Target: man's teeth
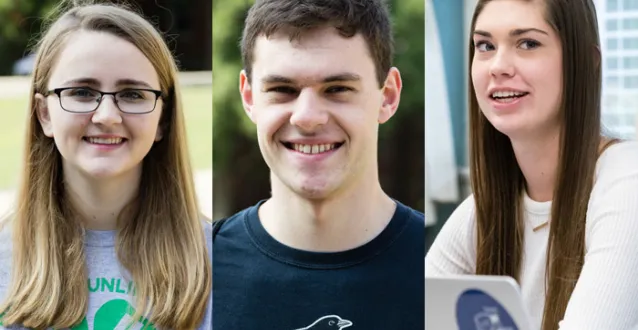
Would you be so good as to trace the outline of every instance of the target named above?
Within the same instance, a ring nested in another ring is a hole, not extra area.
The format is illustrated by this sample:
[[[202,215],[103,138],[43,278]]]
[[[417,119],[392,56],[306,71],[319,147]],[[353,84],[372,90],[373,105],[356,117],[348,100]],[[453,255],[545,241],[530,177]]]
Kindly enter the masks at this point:
[[[505,91],[500,91],[492,94],[492,97],[495,98],[504,98],[519,97],[524,95],[527,94],[523,92]]]
[[[335,148],[337,144],[324,144],[316,145],[296,144],[292,144],[293,149],[299,152],[307,154],[315,154],[329,151]]]
[[[95,144],[119,144],[121,143],[123,139],[121,138],[104,138],[88,137],[87,139],[90,143]]]

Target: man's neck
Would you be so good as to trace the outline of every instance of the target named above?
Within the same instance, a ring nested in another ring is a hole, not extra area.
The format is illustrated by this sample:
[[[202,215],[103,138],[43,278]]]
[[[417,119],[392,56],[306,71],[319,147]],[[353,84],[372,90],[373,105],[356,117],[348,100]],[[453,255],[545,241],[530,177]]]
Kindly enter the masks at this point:
[[[370,181],[366,184],[362,184],[352,189],[340,192],[337,196],[322,200],[312,200],[306,199],[289,190],[283,183],[273,180],[273,196],[259,208],[259,214],[260,220],[267,232],[282,244],[301,250],[320,252],[333,252],[344,251],[358,247],[370,241],[383,231],[391,219],[396,209],[396,203],[383,192],[378,181]]]
[[[74,209],[78,214],[87,229],[96,230],[113,230],[117,228],[117,221],[120,214],[133,200],[137,196],[140,177],[140,169],[136,169],[116,178],[98,179],[92,178],[85,175],[79,171],[65,168],[65,176],[66,190]]]

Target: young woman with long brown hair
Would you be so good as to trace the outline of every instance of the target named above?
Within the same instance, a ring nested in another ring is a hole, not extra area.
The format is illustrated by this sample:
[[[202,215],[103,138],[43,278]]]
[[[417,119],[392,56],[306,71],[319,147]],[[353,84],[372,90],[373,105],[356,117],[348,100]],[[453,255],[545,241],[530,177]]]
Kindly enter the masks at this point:
[[[638,326],[638,286],[634,278],[638,271],[638,143],[634,141],[619,141],[605,137],[601,131],[601,54],[595,8],[592,0],[479,0],[472,20],[470,54],[470,169],[473,194],[458,207],[443,227],[426,257],[426,276],[441,276],[457,274],[506,275],[517,280],[533,323],[532,328],[545,330],[628,329]]]
[[[211,329],[212,227],[198,211],[185,135],[184,117],[175,61],[160,33],[148,22],[134,12],[118,5],[71,5],[48,29],[38,43],[26,132],[25,158],[15,211],[3,223],[0,245],[0,293],[2,297],[2,328],[24,328],[121,329],[129,325],[146,329]]]

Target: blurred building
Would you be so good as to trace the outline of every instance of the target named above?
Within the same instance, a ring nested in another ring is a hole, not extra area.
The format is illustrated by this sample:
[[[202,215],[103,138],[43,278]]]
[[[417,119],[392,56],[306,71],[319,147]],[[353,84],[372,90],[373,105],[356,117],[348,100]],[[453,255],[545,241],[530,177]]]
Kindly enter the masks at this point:
[[[603,123],[610,132],[622,138],[636,139],[638,128],[638,4],[638,0],[595,0],[597,9],[602,48],[603,60]]]
[[[427,223],[426,234],[426,243],[428,248],[441,226],[455,208],[468,194],[466,179],[467,153],[466,76],[467,30],[468,18],[474,5],[473,1],[455,0],[426,0],[426,83],[425,87],[426,139],[426,198],[428,202],[425,210]]]

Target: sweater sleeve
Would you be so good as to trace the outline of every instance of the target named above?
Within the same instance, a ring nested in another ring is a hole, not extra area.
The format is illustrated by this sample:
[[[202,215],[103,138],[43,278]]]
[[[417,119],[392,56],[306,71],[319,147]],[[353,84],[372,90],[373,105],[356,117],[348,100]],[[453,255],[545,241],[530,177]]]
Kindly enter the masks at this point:
[[[475,274],[475,269],[476,251],[475,253],[476,232],[473,214],[474,202],[472,195],[462,202],[452,214],[443,226],[434,241],[425,258],[425,275],[430,277],[453,275]]]
[[[569,302],[563,319],[559,324],[561,330],[612,329],[633,329],[638,327],[638,282],[636,278],[638,271],[638,143],[626,142],[611,147],[602,155],[599,161],[596,181],[590,197],[587,216],[584,266]]]

